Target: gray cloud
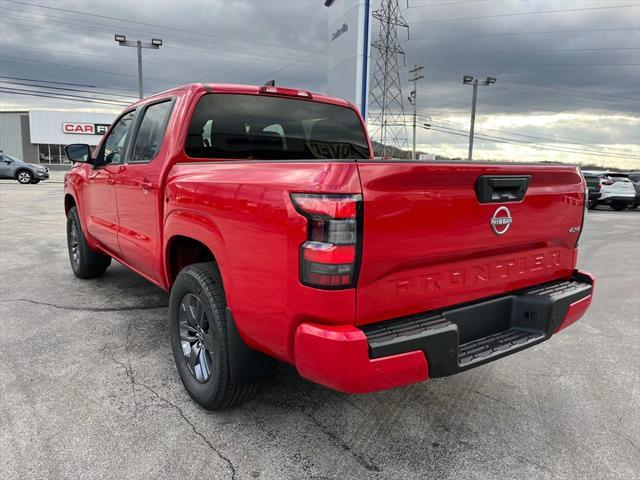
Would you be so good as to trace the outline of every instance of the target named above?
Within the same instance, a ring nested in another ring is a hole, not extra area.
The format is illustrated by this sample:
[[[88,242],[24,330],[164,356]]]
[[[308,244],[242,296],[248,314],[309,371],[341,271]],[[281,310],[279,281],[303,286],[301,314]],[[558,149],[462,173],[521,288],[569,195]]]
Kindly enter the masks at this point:
[[[279,83],[323,92],[326,75],[327,10],[321,0],[153,1],[74,1],[58,2],[28,1],[40,5],[138,21],[146,25],[43,8],[0,0],[3,36],[0,42],[0,75],[95,85],[95,90],[137,96],[136,50],[119,47],[113,40],[113,33],[124,33],[131,39],[161,37],[165,44],[159,51],[144,50],[145,88],[147,94],[189,82],[263,83],[273,77]],[[418,102],[421,114],[441,118],[467,114],[472,90],[460,83],[462,74],[498,76],[498,84],[480,90],[478,108],[480,115],[516,115],[566,113],[637,116],[640,112],[640,65],[640,19],[640,4],[634,0],[605,1],[513,0],[410,0],[404,15],[411,27],[410,40],[405,42],[407,68],[403,70],[403,83],[408,92],[407,69],[415,63],[425,64],[425,78],[420,85]],[[593,143],[637,144],[640,140],[633,124],[612,132],[607,129],[593,129]],[[61,108],[63,101],[23,97],[2,93],[0,106]],[[569,134],[583,138],[584,129],[577,123],[567,127]],[[521,12],[571,10],[577,11],[529,15],[512,15]],[[77,108],[111,108],[97,105],[77,104]],[[631,8],[605,8],[621,5],[636,5]],[[450,142],[464,143],[464,139],[449,138]],[[374,24],[373,39],[378,34]]]

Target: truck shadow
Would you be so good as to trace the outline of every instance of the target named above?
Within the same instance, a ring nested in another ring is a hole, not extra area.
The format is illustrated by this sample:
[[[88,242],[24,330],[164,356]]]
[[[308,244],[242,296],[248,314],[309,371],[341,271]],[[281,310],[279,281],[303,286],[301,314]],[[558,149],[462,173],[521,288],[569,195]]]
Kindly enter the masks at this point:
[[[331,452],[338,464],[350,465],[358,478],[385,476],[384,471],[405,472],[397,478],[428,475],[443,478],[460,469],[460,462],[480,462],[501,452],[506,462],[549,474],[543,457],[555,448],[548,438],[565,435],[551,422],[539,421],[544,415],[540,406],[530,402],[523,404],[522,399],[527,397],[531,382],[520,383],[512,374],[496,373],[494,363],[454,376],[383,392],[361,395],[346,395],[309,382],[299,376],[294,366],[281,364],[274,378],[264,383],[259,394],[253,401],[227,412],[207,412],[197,407],[183,390],[173,362],[169,344],[167,314],[168,295],[120,265],[114,265],[105,278],[94,282],[94,288],[123,305],[151,308],[143,314],[136,312],[123,320],[143,335],[121,340],[130,343],[132,370],[136,370],[137,382],[151,384],[157,393],[172,400],[180,409],[200,417],[199,429],[214,432],[220,420],[235,424],[236,435],[262,439],[266,448],[283,452],[310,464]],[[527,454],[527,448],[538,451],[539,461]],[[137,361],[147,365],[146,369],[136,368]],[[554,409],[552,396],[545,408]],[[524,371],[522,377],[538,374]],[[527,439],[523,444],[513,439]],[[332,471],[331,466],[325,466],[325,471]],[[155,359],[151,369],[149,359]]]

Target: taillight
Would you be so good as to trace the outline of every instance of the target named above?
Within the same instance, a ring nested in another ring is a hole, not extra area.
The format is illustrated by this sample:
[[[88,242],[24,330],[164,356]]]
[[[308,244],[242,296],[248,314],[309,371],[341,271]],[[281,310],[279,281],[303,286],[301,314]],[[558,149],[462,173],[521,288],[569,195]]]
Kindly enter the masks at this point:
[[[286,96],[301,97],[301,98],[312,99],[312,95],[310,92],[296,89],[279,87],[267,85],[267,86],[260,87],[259,92],[262,94],[266,94]]]
[[[354,288],[357,280],[360,254],[362,227],[362,195],[316,194],[297,194],[291,194],[292,202],[297,211],[307,218],[307,239],[300,247],[300,280],[303,284],[317,288],[334,289]]]
[[[589,200],[589,193],[588,188],[585,183],[584,198],[582,214],[580,229],[577,236],[575,245],[574,249],[578,247],[581,236],[585,226],[585,220],[588,208]]]
[[[610,179],[606,178],[607,179],[602,179],[601,182],[602,185],[613,185],[614,182]]]

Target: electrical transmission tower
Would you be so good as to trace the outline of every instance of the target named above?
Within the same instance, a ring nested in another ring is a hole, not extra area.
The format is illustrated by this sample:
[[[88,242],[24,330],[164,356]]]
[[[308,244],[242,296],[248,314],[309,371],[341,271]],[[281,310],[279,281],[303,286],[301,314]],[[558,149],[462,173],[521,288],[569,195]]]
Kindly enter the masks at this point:
[[[410,28],[403,17],[397,0],[382,0],[379,8],[372,13],[373,18],[379,21],[379,38],[371,44],[378,52],[375,68],[370,91],[370,103],[372,135],[372,140],[380,142],[383,146],[382,156],[391,156],[394,148],[401,149],[407,146],[407,131],[406,131],[403,100],[400,77],[399,57],[404,61],[404,52],[401,47],[398,37],[398,27]]]

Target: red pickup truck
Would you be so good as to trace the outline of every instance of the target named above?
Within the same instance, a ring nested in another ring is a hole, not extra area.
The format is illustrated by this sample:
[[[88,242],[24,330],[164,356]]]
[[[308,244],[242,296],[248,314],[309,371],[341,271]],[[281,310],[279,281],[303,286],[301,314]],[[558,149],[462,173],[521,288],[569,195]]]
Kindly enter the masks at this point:
[[[585,213],[585,184],[576,166],[543,164],[430,162],[375,158],[362,117],[350,102],[297,89],[197,83],[158,94],[128,107],[113,124],[93,154],[86,144],[67,145],[67,157],[77,163],[65,178],[68,247],[72,270],[80,279],[102,276],[113,258],[170,293],[169,320],[172,346],[178,372],[189,394],[207,409],[228,407],[254,396],[259,382],[271,375],[278,360],[293,364],[304,378],[343,392],[359,393],[391,388],[460,372],[540,343],[583,316],[591,301],[594,281],[590,274],[576,270],[577,248]]]

